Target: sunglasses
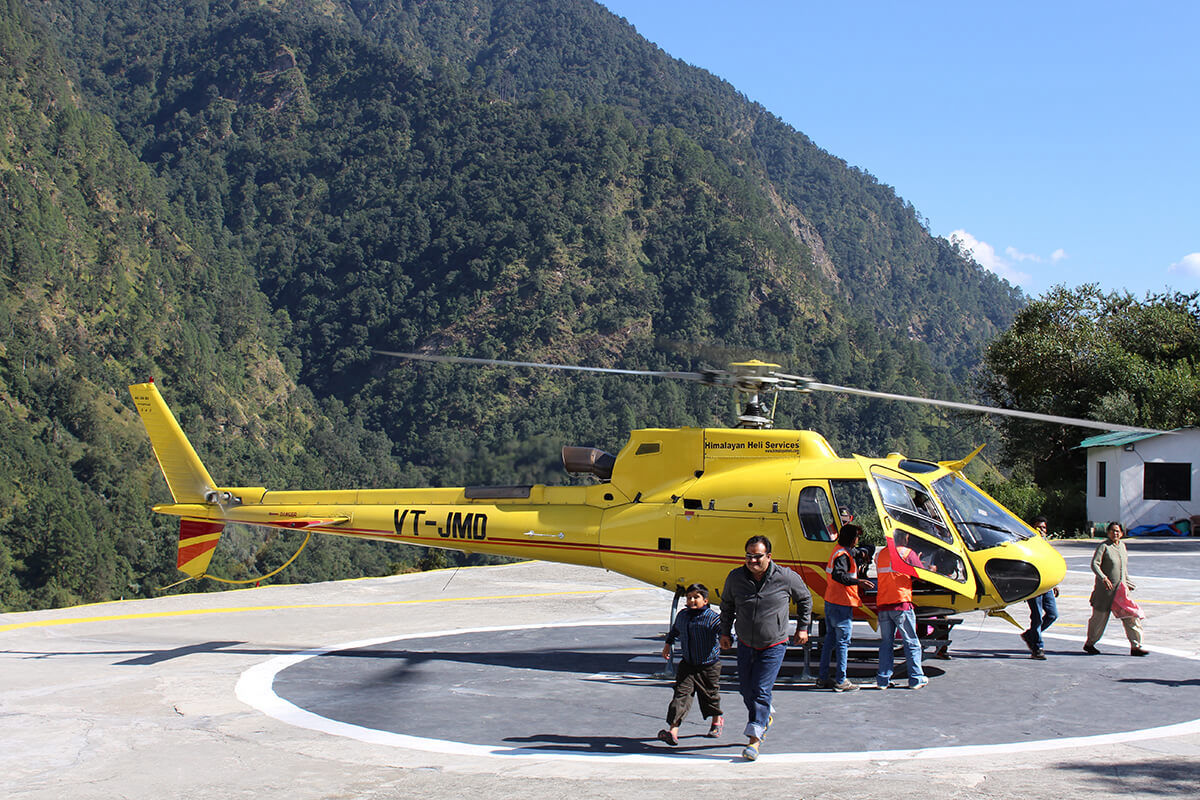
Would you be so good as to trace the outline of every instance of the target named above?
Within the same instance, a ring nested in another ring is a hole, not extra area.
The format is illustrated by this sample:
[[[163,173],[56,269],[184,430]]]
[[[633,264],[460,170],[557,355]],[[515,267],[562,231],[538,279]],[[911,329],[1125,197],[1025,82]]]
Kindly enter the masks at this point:
[[[767,557],[770,554],[766,553],[746,553],[744,557],[748,560],[753,560],[757,561]]]

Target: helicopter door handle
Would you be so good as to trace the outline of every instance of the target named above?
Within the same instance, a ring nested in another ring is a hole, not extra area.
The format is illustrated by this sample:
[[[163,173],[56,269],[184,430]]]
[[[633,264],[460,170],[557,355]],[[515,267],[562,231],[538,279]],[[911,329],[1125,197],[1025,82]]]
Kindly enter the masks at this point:
[[[524,533],[525,536],[530,537],[538,537],[563,539],[566,535],[562,532],[554,533],[543,533],[530,530]]]

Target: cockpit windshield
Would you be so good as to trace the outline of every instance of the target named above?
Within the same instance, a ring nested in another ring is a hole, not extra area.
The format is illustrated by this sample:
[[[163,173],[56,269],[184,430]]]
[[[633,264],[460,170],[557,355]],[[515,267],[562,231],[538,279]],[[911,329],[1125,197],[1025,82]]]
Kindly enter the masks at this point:
[[[1028,539],[1032,534],[1022,523],[968,482],[957,475],[948,475],[934,482],[932,486],[962,537],[967,548],[973,551],[985,549],[1009,542]]]

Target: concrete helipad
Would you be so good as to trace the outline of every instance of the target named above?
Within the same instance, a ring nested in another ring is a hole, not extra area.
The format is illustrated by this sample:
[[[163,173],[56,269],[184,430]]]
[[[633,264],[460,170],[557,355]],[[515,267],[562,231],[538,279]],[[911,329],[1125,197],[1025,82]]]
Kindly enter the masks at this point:
[[[956,629],[953,661],[928,661],[929,689],[837,694],[815,690],[798,675],[777,690],[778,721],[757,764],[737,759],[744,712],[728,665],[723,698],[729,724],[724,740],[708,740],[695,709],[676,750],[653,740],[671,693],[658,657],[669,595],[600,571],[537,563],[305,586],[276,587],[0,616],[0,794],[12,798],[305,797],[457,796],[477,792],[490,797],[658,797],[752,792],[807,797],[1155,797],[1200,796],[1200,646],[1200,541],[1134,540],[1128,547],[1152,656],[1133,659],[1115,621],[1095,658],[1080,653],[1094,542],[1060,543],[1069,569],[1060,600],[1061,619],[1047,639],[1048,661],[1032,662],[1011,625],[972,614]],[[871,664],[851,665],[854,678],[868,682]]]

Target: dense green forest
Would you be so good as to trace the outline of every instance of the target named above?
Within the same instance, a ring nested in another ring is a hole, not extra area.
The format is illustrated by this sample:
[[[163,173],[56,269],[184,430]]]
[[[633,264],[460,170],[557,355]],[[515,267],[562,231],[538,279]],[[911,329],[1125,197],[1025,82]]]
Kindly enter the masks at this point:
[[[729,424],[728,397],[660,381],[398,363],[372,355],[375,348],[653,369],[693,369],[756,356],[826,381],[949,398],[963,397],[984,345],[1009,325],[1024,301],[1018,292],[928,233],[915,210],[868,174],[828,154],[727,84],[667,56],[593,2],[201,2],[197,0],[2,0],[0,202],[4,202],[1,395],[0,602],[8,610],[150,594],[174,579],[174,521],[154,519],[149,506],[168,497],[124,387],[153,375],[218,482],[291,488],[566,481],[556,458],[562,444],[594,444],[615,452],[633,427]],[[783,406],[778,424],[819,429],[842,451],[957,457],[994,433],[977,421],[876,401],[824,397]],[[441,554],[336,540],[317,542],[276,580],[316,580],[451,563]],[[230,577],[257,574],[284,560],[296,543],[248,535],[217,554]]]
[[[1059,287],[1032,302],[1019,313],[1013,325],[987,347],[979,382],[992,402],[1046,414],[1096,419],[1163,430],[1200,426],[1200,293],[1164,293],[1138,299],[1124,292],[1103,293],[1095,284],[1071,289]],[[1080,490],[1087,473],[1078,430],[1007,417],[999,422],[1007,443],[1002,455],[1008,466],[1026,474],[1039,489],[1043,508],[1054,508],[1059,518],[1081,526],[1086,516],[1084,493]]]

